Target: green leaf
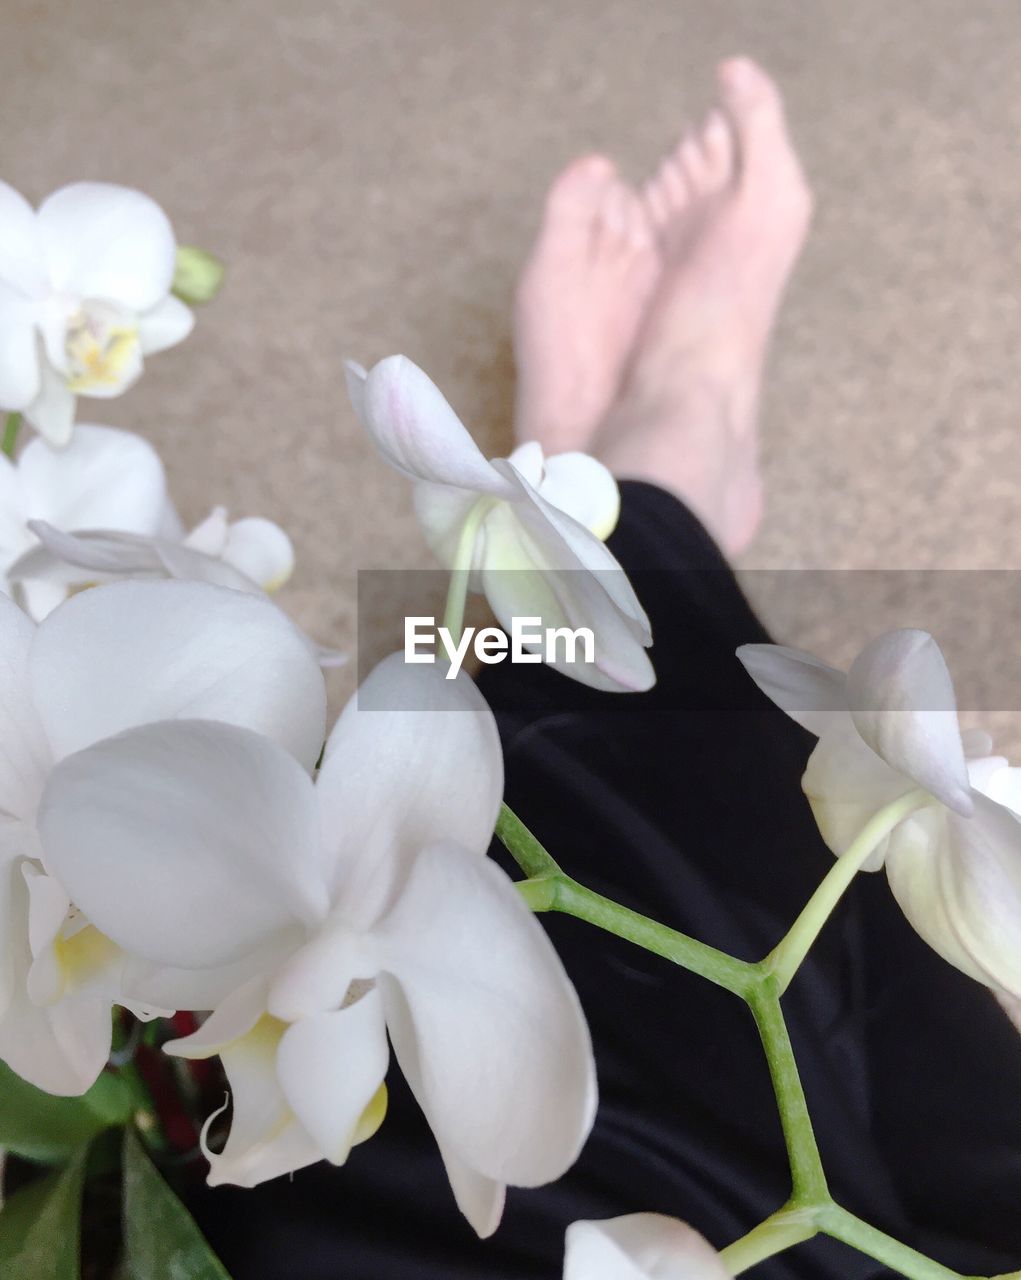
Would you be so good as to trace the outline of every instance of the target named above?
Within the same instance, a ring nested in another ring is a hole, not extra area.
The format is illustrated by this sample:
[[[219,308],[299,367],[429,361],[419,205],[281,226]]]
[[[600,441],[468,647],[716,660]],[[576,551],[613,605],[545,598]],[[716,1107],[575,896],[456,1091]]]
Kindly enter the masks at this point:
[[[63,1163],[106,1128],[127,1122],[132,1110],[130,1095],[120,1079],[105,1071],[86,1094],[77,1098],[56,1097],[32,1086],[4,1065],[0,1063],[0,1145],[25,1159],[54,1164]]]
[[[80,1268],[80,1228],[82,1195],[86,1154],[84,1150],[61,1171],[48,1174],[17,1191],[0,1212],[0,1275],[14,1277],[18,1280],[78,1280]]]
[[[140,1280],[230,1280],[228,1273],[213,1252],[188,1212],[151,1162],[136,1132],[129,1128],[124,1138],[124,1230],[126,1269],[129,1275]]]
[[[197,247],[181,245],[177,247],[175,271],[170,291],[181,300],[191,306],[199,305],[210,302],[218,293],[222,285],[225,273],[225,265],[213,255]]]

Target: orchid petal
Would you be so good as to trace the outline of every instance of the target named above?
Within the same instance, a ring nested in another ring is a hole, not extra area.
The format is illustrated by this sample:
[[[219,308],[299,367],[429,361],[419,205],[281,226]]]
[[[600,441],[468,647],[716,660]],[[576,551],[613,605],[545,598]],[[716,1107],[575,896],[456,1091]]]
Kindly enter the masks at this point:
[[[168,295],[138,318],[138,328],[140,351],[143,356],[154,354],[173,347],[185,339],[192,331],[195,321],[194,314],[187,305],[173,295]]]
[[[471,491],[450,486],[422,482],[415,485],[413,491],[415,512],[429,548],[442,566],[449,569],[454,567],[460,552],[461,535],[466,521],[478,502],[488,500]]]
[[[524,480],[506,460],[497,460],[493,465],[501,475],[513,481],[517,491],[515,513],[536,546],[540,548],[549,568],[563,570],[586,569],[593,574],[622,615],[634,625],[635,633],[646,645],[652,640],[647,615],[639,602],[623,569],[602,541],[570,515],[560,510]]]
[[[40,625],[31,657],[31,680],[39,713],[56,754],[62,756],[135,725],[173,718],[220,720],[268,735],[310,769],[319,756],[325,729],[325,691],[322,676],[307,642],[282,612],[268,600],[195,582],[120,582],[90,590],[72,598]]]
[[[451,839],[481,858],[490,844],[503,791],[503,762],[495,719],[477,688],[466,675],[447,681],[442,665],[410,666],[396,653],[379,663],[344,709],[329,738],[316,786],[328,866],[324,869],[334,894],[342,894],[353,919],[369,926],[388,905],[419,848],[436,840]]]
[[[446,843],[426,849],[417,858],[397,902],[375,930],[383,973],[379,979],[396,1056],[443,1149],[476,1173],[497,1182],[534,1187],[556,1179],[574,1162],[591,1128],[596,1106],[595,1072],[588,1029],[575,992],[552,945],[508,877],[495,863]]]
[[[950,830],[947,813],[934,808],[914,813],[897,827],[888,841],[889,848],[886,858],[886,870],[892,893],[908,921],[922,939],[949,963],[973,979],[988,986],[988,976],[969,954],[960,940],[951,921],[944,891],[944,866],[955,856],[953,834]]]
[[[276,1069],[277,1054],[286,1026],[265,1016],[248,1033],[221,1049],[221,1059],[231,1087],[233,1105],[230,1134],[220,1154],[209,1151],[203,1133],[203,1149],[210,1163],[209,1186],[231,1184],[250,1187],[317,1162],[323,1158],[316,1143],[295,1118],[282,1091]]]
[[[500,1225],[506,1201],[506,1184],[480,1174],[440,1143],[439,1150],[457,1207],[481,1239],[486,1239],[492,1236]]]
[[[0,820],[9,834],[0,843],[0,852],[8,839],[21,837],[20,829],[10,824],[10,819],[31,820],[43,788],[50,762],[50,753],[29,688],[30,655],[36,632],[34,624],[6,597],[0,594],[0,721],[3,725],[3,735],[0,741]],[[21,854],[34,853],[34,849],[20,848]]]
[[[277,1071],[282,1091],[296,1117],[315,1140],[323,1156],[335,1164],[344,1164],[355,1140],[362,1117],[385,1080],[389,1057],[382,1004],[377,990],[370,990],[348,1007],[307,1018],[288,1027],[281,1040],[277,1058]]]
[[[68,447],[56,452],[40,439],[31,440],[18,459],[18,470],[23,486],[28,517],[44,520],[64,530],[98,528],[145,533],[155,533],[166,497],[165,477],[162,464],[154,449],[141,437],[108,427],[79,424]]]
[[[784,646],[769,644],[749,644],[738,647],[736,656],[760,690],[795,722],[819,737],[841,717],[846,718],[847,708],[846,676],[810,654]]]
[[[802,784],[822,836],[832,851],[839,856],[847,850],[870,819],[884,807],[913,789],[910,780],[887,765],[863,742],[847,712],[831,714],[830,722],[809,758]],[[889,841],[889,837],[880,842],[863,864],[862,870],[875,871],[882,867]]]
[[[10,286],[28,299],[46,290],[46,281],[35,211],[26,199],[6,182],[0,182],[0,282]]]
[[[24,417],[54,449],[65,447],[71,439],[76,409],[76,398],[64,378],[44,359],[39,362],[39,394],[24,408]]]
[[[53,771],[40,806],[38,824],[46,868],[58,877],[78,907],[100,930],[130,953],[165,965],[198,968],[235,963],[295,923],[318,924],[329,906],[318,868],[318,828],[311,780],[294,758],[272,741],[232,725],[180,720],[141,726],[99,743],[62,761]]]
[[[41,385],[40,354],[31,305],[0,282],[0,407],[7,411],[24,411],[39,395]],[[3,251],[2,238],[0,234],[0,255]]]
[[[267,985],[264,978],[256,976],[226,996],[197,1029],[188,1036],[167,1041],[163,1048],[168,1054],[190,1060],[204,1060],[219,1054],[232,1043],[245,1037],[266,1014],[266,1001]]]
[[[9,954],[12,997],[0,1021],[0,1058],[24,1079],[47,1092],[61,1096],[79,1096],[93,1084],[109,1058],[112,1031],[110,994],[93,988],[67,994],[56,1003],[41,1009],[28,998],[28,983],[32,960],[28,931],[30,910],[28,885],[21,874],[16,874],[10,917],[15,924],[15,935]]]
[[[717,1251],[695,1230],[679,1220],[654,1213],[639,1213],[601,1221],[578,1221],[567,1227],[564,1280],[730,1280],[731,1276]]]
[[[620,509],[619,487],[611,472],[597,459],[580,452],[569,452],[546,458],[541,483],[533,485],[544,499],[605,542],[618,523]],[[515,453],[508,460],[515,466]]]
[[[513,496],[513,489],[487,461],[445,398],[424,372],[404,356],[392,356],[379,362],[367,373],[354,363],[347,366],[348,386],[353,406],[381,455],[394,467],[412,480],[448,485],[502,497]]]
[[[257,517],[249,517],[233,522],[229,527],[222,556],[225,561],[267,592],[277,590],[292,576],[295,561],[294,548],[286,532],[272,521]]]
[[[947,818],[953,854],[942,859],[940,885],[949,926],[971,961],[985,973],[987,985],[998,987],[1014,997],[1021,997],[1021,821],[1009,810],[979,793],[973,793],[975,815],[969,820],[952,815]]]
[[[853,664],[847,676],[848,705],[856,725],[866,743],[890,766],[897,769],[965,818],[972,813],[972,802],[957,716],[953,685],[941,650],[929,633],[907,629],[887,634],[870,643]]]
[[[589,628],[594,636],[594,663],[578,659],[567,661],[566,650],[560,649],[546,664],[588,685],[610,691],[643,691],[655,684],[655,674],[645,650],[647,635],[630,617],[622,613],[606,588],[610,571],[590,572],[571,559],[560,544],[552,558],[518,519],[519,508],[501,504],[486,517],[484,528],[482,586],[492,610],[503,627],[510,632],[515,618],[540,618],[542,628]],[[547,530],[547,537],[559,542],[557,533]]]
[[[65,186],[48,197],[38,209],[38,230],[52,288],[85,299],[102,299],[121,304],[142,313],[156,306],[169,292],[174,270],[175,242],[171,225],[162,209],[144,193],[112,184],[85,182]]]

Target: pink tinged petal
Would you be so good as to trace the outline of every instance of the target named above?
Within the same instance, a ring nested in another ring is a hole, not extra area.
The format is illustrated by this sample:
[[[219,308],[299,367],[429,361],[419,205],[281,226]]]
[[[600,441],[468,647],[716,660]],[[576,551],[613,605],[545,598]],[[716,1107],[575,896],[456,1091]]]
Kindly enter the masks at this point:
[[[309,770],[316,764],[325,733],[325,686],[308,642],[280,610],[269,600],[196,582],[123,582],[100,587],[73,597],[39,626],[31,657],[31,680],[37,708],[58,758],[135,725],[176,718],[219,720],[265,734],[289,751]]]
[[[290,1026],[283,1034],[277,1056],[277,1072],[283,1093],[292,1111],[317,1144],[322,1155],[335,1164],[344,1164],[355,1141],[363,1115],[379,1090],[387,1070],[389,1056],[382,1003],[377,991],[372,989],[347,1008],[312,1016]]]
[[[950,815],[948,822],[950,849],[941,866],[941,885],[947,918],[956,938],[973,963],[986,975],[986,984],[1021,998],[1021,823],[1012,812],[979,793],[974,793],[974,816],[969,820]]]
[[[730,1280],[731,1276],[717,1251],[694,1229],[677,1219],[650,1213],[641,1213],[600,1221],[578,1221],[567,1227],[564,1280]]]
[[[737,648],[737,657],[755,683],[765,695],[798,724],[817,736],[821,736],[838,717],[847,718],[847,676],[809,654],[783,646],[768,644],[749,644]]]
[[[86,182],[64,186],[46,199],[38,210],[38,226],[42,249],[53,289],[84,299],[104,299],[143,313],[154,307],[168,295],[173,276],[176,249],[173,231],[165,213],[152,199],[140,192],[113,184]]]
[[[37,399],[41,388],[40,354],[31,305],[0,282],[0,409],[7,411],[23,411]]]
[[[206,1142],[209,1120],[203,1134],[203,1149],[211,1165],[208,1181],[210,1186],[229,1184],[250,1187],[317,1162],[323,1158],[317,1144],[295,1118],[282,1091],[277,1072],[277,1052],[287,1026],[265,1016],[239,1039],[222,1048],[221,1057],[231,1090],[232,1112],[230,1134],[220,1154],[211,1152]]]
[[[917,630],[902,630],[886,634],[869,644],[852,666],[847,677],[848,704],[854,721],[865,742],[884,760],[965,818],[971,814],[972,804],[952,682],[942,653],[932,636]]]
[[[0,841],[0,854],[10,840],[21,855],[35,853],[35,848],[24,848],[25,829],[19,824],[31,822],[50,766],[51,756],[32,696],[30,682],[30,655],[37,628],[7,596],[0,595],[0,824],[6,834]]]
[[[419,855],[397,903],[376,929],[383,975],[380,980],[394,1052],[443,1150],[481,1176],[508,1185],[537,1186],[558,1178],[574,1163],[590,1130],[596,1107],[596,1077],[589,1033],[577,996],[549,939],[508,878],[495,864],[449,844],[432,846]]]
[[[38,823],[46,867],[61,880],[73,901],[99,929],[127,951],[150,961],[190,969],[237,963],[298,923],[314,926],[324,918],[329,901],[319,873],[318,825],[311,780],[294,758],[270,740],[234,726],[200,721],[165,721],[128,731],[67,758],[54,769],[39,809]]]
[[[17,462],[29,516],[68,531],[98,528],[148,534],[157,531],[166,498],[165,472],[156,451],[139,436],[113,428],[79,424],[68,447],[57,453],[39,439],[30,441]]]
[[[494,717],[474,683],[466,675],[447,681],[440,666],[409,666],[395,653],[378,664],[345,708],[329,738],[316,786],[327,866],[323,868],[345,919],[354,927],[371,925],[392,901],[420,847],[434,841],[451,839],[480,859],[490,844],[503,792],[502,753]]]
[[[63,377],[45,359],[39,363],[40,376],[39,391],[35,398],[24,409],[24,418],[53,448],[64,448],[71,439],[76,409],[76,398]]]
[[[607,468],[595,458],[580,452],[572,452],[552,456],[545,460],[544,473],[540,483],[531,482],[544,499],[582,525],[602,541],[610,536],[618,522],[620,510],[620,497],[617,482]],[[514,465],[515,455],[511,455],[510,462]]]
[[[404,356],[391,356],[378,363],[367,374],[358,365],[347,365],[348,387],[354,409],[383,457],[411,480],[450,485],[500,497],[513,497],[513,489],[486,459],[444,397],[424,372]]]
[[[286,583],[293,573],[295,560],[293,544],[284,530],[270,520],[257,517],[249,517],[233,522],[229,527],[222,555],[226,563],[239,571],[266,591],[274,591]]]
[[[27,298],[35,297],[45,290],[47,285],[35,211],[25,198],[7,183],[0,182],[0,283],[9,286]]]
[[[193,312],[181,301],[172,295],[167,295],[154,307],[138,317],[138,330],[141,355],[146,356],[171,348],[185,339],[192,331],[195,320]]]

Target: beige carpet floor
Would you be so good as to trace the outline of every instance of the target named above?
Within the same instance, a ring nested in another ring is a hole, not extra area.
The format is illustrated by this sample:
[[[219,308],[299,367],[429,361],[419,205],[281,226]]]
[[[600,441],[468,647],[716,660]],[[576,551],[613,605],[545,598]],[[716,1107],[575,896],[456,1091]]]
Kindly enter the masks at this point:
[[[229,263],[229,284],[186,345],[153,361],[143,385],[122,400],[90,405],[86,417],[143,431],[161,448],[183,513],[196,519],[215,503],[279,519],[295,537],[300,566],[282,601],[323,640],[354,644],[356,569],[424,564],[404,483],[380,465],[359,433],[343,392],[341,361],[403,351],[425,366],[492,450],[506,450],[513,381],[507,303],[549,179],[576,152],[606,147],[636,179],[707,100],[714,61],[739,50],[761,59],[780,79],[819,203],[815,230],[782,319],[764,407],[770,510],[749,569],[1019,568],[1021,322],[1021,12],[1015,0],[481,0],[178,0],[2,2],[0,175],[34,199],[72,179],[90,176],[139,186],[169,210],[181,239],[210,247]],[[841,658],[880,622],[927,624],[967,649],[974,601],[996,596],[1000,613],[978,625],[982,671],[1014,645],[1021,613],[1008,578],[987,589],[971,574],[909,606],[889,576],[844,590],[800,578],[787,590],[753,572],[748,587],[780,632]],[[996,669],[979,702],[1021,708]]]

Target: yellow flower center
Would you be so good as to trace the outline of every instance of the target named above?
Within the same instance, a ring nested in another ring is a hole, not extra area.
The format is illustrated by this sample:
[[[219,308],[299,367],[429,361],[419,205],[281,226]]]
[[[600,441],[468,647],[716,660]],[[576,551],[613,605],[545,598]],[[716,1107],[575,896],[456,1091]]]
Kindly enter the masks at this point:
[[[92,306],[79,312],[68,325],[65,341],[65,351],[68,363],[67,385],[73,392],[86,394],[98,390],[119,388],[132,378],[137,370],[140,358],[139,331],[130,318],[110,308]]]

